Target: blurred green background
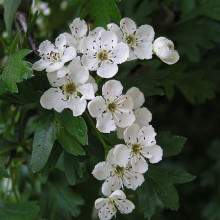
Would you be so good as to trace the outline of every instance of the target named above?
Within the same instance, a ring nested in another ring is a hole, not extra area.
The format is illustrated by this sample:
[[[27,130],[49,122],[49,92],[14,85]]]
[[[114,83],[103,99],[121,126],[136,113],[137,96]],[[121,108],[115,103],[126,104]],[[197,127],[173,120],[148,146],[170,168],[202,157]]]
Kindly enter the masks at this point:
[[[52,13],[48,16],[42,16],[42,25],[36,25],[32,33],[37,45],[46,38],[52,40],[59,34],[65,31],[69,32],[68,25],[74,18],[79,17],[86,20],[93,26],[105,25],[110,22],[118,22],[121,12],[121,17],[131,17],[138,25],[149,24],[153,26],[157,37],[162,36],[170,38],[174,43],[180,55],[180,59],[178,63],[172,66],[168,66],[155,57],[148,61],[133,61],[129,63],[122,64],[116,78],[122,81],[124,87],[137,86],[144,92],[146,99],[146,105],[153,114],[152,124],[157,132],[166,131],[183,136],[188,139],[182,153],[177,156],[166,159],[162,162],[162,167],[184,169],[196,176],[195,181],[177,186],[180,196],[180,207],[177,212],[166,209],[159,202],[155,214],[151,219],[156,220],[190,219],[207,220],[220,220],[220,104],[220,86],[220,0],[123,0],[115,1],[119,9],[109,0],[71,0],[67,1],[53,0],[48,2]],[[76,186],[76,191],[80,192],[85,200],[80,216],[72,219],[84,220],[90,219],[93,202],[101,185],[98,181],[86,176],[88,181]],[[50,196],[44,193],[44,197],[40,198],[42,211],[46,220],[49,210],[54,213],[50,219],[64,219],[63,215],[59,216],[59,210],[51,210]],[[89,134],[90,142],[89,151],[95,155],[86,169],[91,171],[95,163],[103,159],[103,152],[95,153],[94,146],[101,148],[100,144],[93,139],[93,134]],[[34,116],[39,104],[30,104],[25,96],[21,94],[16,97],[19,101],[32,105],[27,108],[32,119],[32,129],[29,133],[33,132],[36,122]],[[18,10],[26,14],[27,18],[31,18],[30,7],[32,2],[23,0]],[[5,114],[5,109],[9,109],[9,103],[1,101],[1,124],[7,123],[4,118],[9,117],[10,111]],[[118,215],[116,219],[144,219],[143,215],[138,211],[138,207],[133,214],[125,216]],[[64,174],[59,172],[50,175],[50,182],[55,178],[57,182],[62,182]],[[4,33],[3,7],[0,7],[0,33]],[[3,64],[4,50],[0,43],[0,56]],[[23,167],[21,171],[30,178],[32,174]],[[29,58],[32,62],[38,58],[33,53]],[[41,83],[42,90],[47,87],[47,83]],[[48,185],[43,190],[49,194]],[[6,96],[2,95],[1,100],[7,100]],[[40,73],[39,78],[46,80]],[[36,96],[35,102],[40,97]]]

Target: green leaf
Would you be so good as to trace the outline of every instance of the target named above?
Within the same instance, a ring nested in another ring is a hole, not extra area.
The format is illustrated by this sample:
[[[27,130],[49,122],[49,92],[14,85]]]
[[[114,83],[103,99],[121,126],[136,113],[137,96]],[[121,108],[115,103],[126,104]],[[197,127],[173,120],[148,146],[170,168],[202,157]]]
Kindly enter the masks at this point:
[[[42,118],[42,119],[39,123],[38,127],[34,135],[33,148],[31,159],[31,167],[34,172],[36,172],[40,170],[45,166],[47,162],[53,147],[54,143],[56,139],[57,127],[54,122],[52,117],[48,117],[50,118]]]
[[[95,18],[95,22],[94,26],[97,27],[97,26],[101,26],[105,27],[107,24],[111,22],[111,18],[113,18],[115,22],[119,23],[121,18],[120,12],[115,1],[113,0],[91,0],[89,6],[89,11],[93,18],[94,16]]]
[[[4,82],[6,85],[8,90],[13,93],[14,92],[18,92],[18,89],[16,83],[19,83],[23,81],[23,79],[25,79],[29,78],[33,76],[33,71],[30,63],[26,61],[22,61],[22,59],[26,56],[31,53],[31,50],[23,49],[21,50],[16,52],[12,55],[9,58],[7,62],[3,72],[1,76],[1,78]]]
[[[4,19],[6,27],[7,33],[8,31],[9,39],[11,39],[12,33],[12,25],[14,21],[15,16],[17,9],[21,2],[21,0],[8,0],[4,1]]]
[[[137,189],[138,201],[139,201],[140,213],[141,211],[144,215],[144,217],[150,219],[154,213],[156,209],[156,196],[155,194],[151,183],[153,183],[150,181],[145,181],[143,185]]]
[[[13,40],[10,46],[9,51],[10,49],[10,54],[11,54],[15,53],[17,45],[19,41],[21,32],[23,31],[21,29],[16,35]]]
[[[83,172],[77,157],[75,157],[67,153],[65,153],[64,156],[64,161],[63,159],[64,165],[64,171],[69,184],[71,185],[75,185],[76,183],[76,179],[78,175],[81,179],[83,176]]]
[[[51,152],[48,160],[47,161],[47,162],[41,171],[42,175],[45,176],[49,175],[49,174],[54,168],[55,167],[58,160],[62,151],[62,148],[58,142],[55,142],[55,143]]]
[[[163,157],[166,157],[178,155],[182,150],[187,139],[184,137],[175,135],[171,135],[171,133],[169,132],[160,132],[156,137],[158,145],[160,145],[162,147],[163,151]]]
[[[69,110],[65,110],[61,113],[56,113],[55,117],[61,127],[64,127],[72,136],[76,138],[76,140],[80,142],[83,145],[87,145],[88,143],[87,126],[83,118],[81,117],[75,117],[73,116],[71,111]]]
[[[84,203],[84,201],[82,197],[74,192],[69,188],[68,187],[64,187],[61,185],[56,184],[52,185],[51,183],[52,190],[60,209],[60,212],[64,212],[62,213],[67,217],[64,219],[68,219],[68,216],[70,212],[72,216],[77,216],[80,214],[80,210],[78,206],[83,205]]]
[[[171,209],[177,211],[179,207],[179,198],[178,193],[175,187],[174,188],[174,184],[179,184],[189,182],[191,181],[196,177],[184,171],[178,171],[168,170],[154,166],[155,165],[150,165],[149,168],[148,172],[146,172],[146,182],[149,181],[154,191],[158,196],[161,201],[165,206],[166,207]]]
[[[15,204],[3,202],[4,201],[0,201],[0,220],[31,220],[36,218],[40,210],[36,202],[31,202]]]
[[[67,152],[71,154],[76,156],[81,155],[85,155],[85,152],[81,145],[76,141],[74,137],[69,134],[65,129],[61,128],[60,128],[57,134],[57,139],[62,146],[66,151]]]
[[[3,177],[8,178],[9,176],[4,164],[0,158],[0,178]]]

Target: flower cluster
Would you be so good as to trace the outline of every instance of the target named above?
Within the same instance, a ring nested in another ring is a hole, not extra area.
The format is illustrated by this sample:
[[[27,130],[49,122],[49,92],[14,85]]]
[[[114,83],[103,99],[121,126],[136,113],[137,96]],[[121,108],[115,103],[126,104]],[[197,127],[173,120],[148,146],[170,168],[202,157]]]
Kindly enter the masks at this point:
[[[134,209],[134,205],[131,201],[127,200],[123,190],[126,188],[134,190],[144,182],[144,174],[148,169],[148,163],[157,163],[162,159],[163,153],[161,147],[156,144],[156,133],[150,123],[152,119],[152,114],[147,108],[143,106],[145,101],[144,95],[138,88],[134,87],[123,93],[123,86],[120,81],[111,79],[106,81],[102,87],[102,92],[97,96],[98,86],[95,80],[91,75],[90,71],[95,72],[100,78],[109,79],[116,75],[120,64],[135,59],[151,59],[154,54],[167,64],[173,64],[178,61],[179,57],[178,53],[174,48],[173,42],[164,37],[160,37],[154,40],[154,29],[149,25],[144,25],[137,27],[135,22],[129,18],[123,18],[120,23],[120,26],[112,23],[107,26],[107,30],[100,26],[91,31],[85,21],[77,18],[69,25],[71,33],[64,33],[59,35],[53,43],[47,40],[41,43],[38,49],[40,60],[34,63],[32,69],[39,71],[46,70],[48,79],[52,87],[45,92],[40,99],[42,107],[60,112],[67,108],[71,110],[74,116],[82,115],[87,107],[91,116],[96,119],[96,128],[103,133],[117,132],[118,138],[124,139],[124,144],[120,144],[115,146],[108,152],[106,160],[97,164],[92,173],[96,179],[103,181],[102,192],[106,197],[97,199],[95,203],[95,208],[99,210],[99,219],[104,220],[112,219],[118,209],[123,214],[129,213]],[[90,100],[88,104],[86,100]]]

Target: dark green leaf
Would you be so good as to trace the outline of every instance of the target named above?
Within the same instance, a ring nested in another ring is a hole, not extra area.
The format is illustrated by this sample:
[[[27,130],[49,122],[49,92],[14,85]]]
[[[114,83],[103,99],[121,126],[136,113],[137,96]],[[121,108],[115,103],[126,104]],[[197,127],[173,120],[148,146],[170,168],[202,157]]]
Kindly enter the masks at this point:
[[[69,184],[71,185],[75,185],[76,183],[76,179],[78,175],[81,179],[83,175],[82,169],[78,160],[78,158],[67,153],[65,153],[64,156],[64,161],[63,159],[64,164],[64,168],[65,174]]]
[[[14,53],[14,54],[10,56],[7,62],[2,75],[1,74],[1,79],[3,80],[6,85],[8,90],[13,93],[14,92],[18,92],[18,89],[16,83],[19,83],[23,81],[23,79],[25,79],[29,78],[33,76],[33,71],[30,63],[26,61],[22,61],[22,59],[30,53],[31,53],[31,50],[24,49]]]
[[[160,145],[162,147],[163,151],[163,157],[165,157],[177,155],[181,152],[187,139],[184,137],[175,135],[171,135],[171,133],[169,132],[160,132],[156,137],[158,145]]]
[[[9,37],[10,38],[11,38],[12,32],[12,25],[14,21],[15,16],[17,9],[21,2],[21,0],[8,0],[4,1],[4,20],[6,25],[6,29],[8,33]]]
[[[71,154],[76,156],[81,155],[85,155],[85,152],[81,145],[76,141],[74,137],[69,134],[65,129],[61,128],[57,134],[57,139],[62,146],[66,151],[67,152]]]
[[[52,117],[48,117],[50,118],[44,118],[40,121],[37,129],[34,136],[33,147],[33,149],[31,159],[31,166],[33,171],[36,172],[40,170],[45,166],[47,162],[56,139],[57,127],[54,122]]]
[[[90,15],[91,13],[92,17],[95,17],[95,26],[101,26],[105,27],[107,24],[111,22],[111,18],[113,18],[115,22],[119,23],[121,18],[120,12],[115,1],[113,0],[91,0],[89,5],[90,11]]]
[[[4,201],[0,201],[0,220],[32,220],[36,218],[40,210],[36,202],[31,202],[15,204],[3,202]]]
[[[0,177],[3,177],[8,178],[9,176],[4,164],[0,158]]]
[[[81,117],[75,117],[73,116],[71,111],[69,110],[65,110],[61,113],[56,113],[56,119],[60,125],[60,126],[65,128],[72,136],[76,138],[76,140],[80,142],[83,145],[87,145],[88,143],[87,126],[83,118]]]

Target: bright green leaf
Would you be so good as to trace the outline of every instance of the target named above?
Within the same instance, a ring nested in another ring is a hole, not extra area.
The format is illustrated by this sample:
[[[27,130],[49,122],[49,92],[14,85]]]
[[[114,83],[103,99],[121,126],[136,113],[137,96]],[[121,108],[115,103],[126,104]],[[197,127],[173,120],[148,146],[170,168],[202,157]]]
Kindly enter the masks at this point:
[[[8,33],[9,37],[10,38],[11,38],[12,32],[12,25],[14,21],[15,16],[17,9],[21,2],[21,0],[5,0],[4,3],[4,20],[6,25],[6,29]]]
[[[6,85],[8,90],[13,93],[14,92],[18,92],[18,89],[16,83],[19,83],[23,81],[23,79],[27,79],[33,76],[33,71],[30,63],[26,61],[22,61],[22,59],[30,53],[31,53],[31,50],[23,49],[21,50],[16,52],[12,55],[9,58],[3,71],[3,75],[2,73],[1,78],[3,80]]]
[[[157,140],[158,145],[160,145],[162,147],[163,151],[163,157],[165,157],[177,155],[181,152],[187,139],[184,137],[175,135],[171,135],[171,133],[169,132],[162,132],[158,134],[156,138]]]
[[[4,201],[0,201],[0,220],[31,220],[36,218],[40,210],[36,202],[31,202],[15,204],[3,202]]]
[[[33,149],[31,159],[31,167],[34,172],[36,172],[40,170],[45,166],[47,162],[53,147],[54,143],[56,139],[57,127],[54,122],[52,117],[48,117],[50,118],[44,118],[40,121],[37,129],[34,136],[33,147]]]

